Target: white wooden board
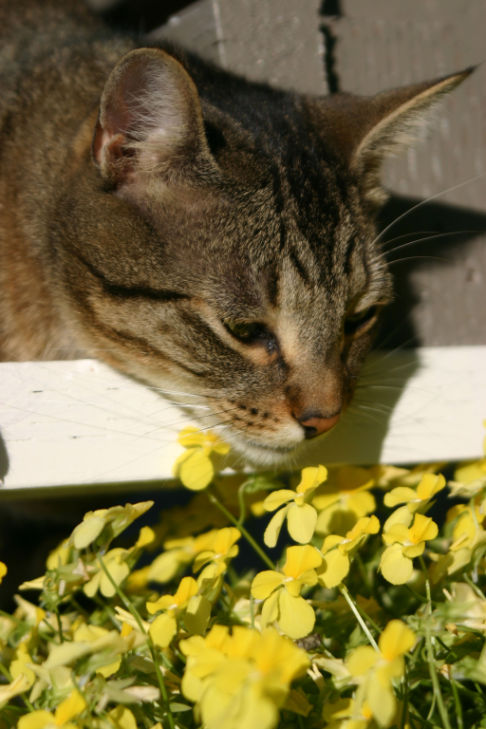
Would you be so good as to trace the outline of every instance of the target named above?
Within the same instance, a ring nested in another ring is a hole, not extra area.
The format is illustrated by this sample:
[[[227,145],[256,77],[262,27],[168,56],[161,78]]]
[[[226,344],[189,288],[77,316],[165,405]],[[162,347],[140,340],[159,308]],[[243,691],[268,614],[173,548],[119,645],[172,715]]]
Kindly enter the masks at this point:
[[[0,499],[19,493],[38,493],[41,487],[81,487],[85,485],[166,480],[171,479],[173,462],[180,451],[176,441],[177,432],[189,422],[184,415],[154,392],[95,361],[83,360],[71,362],[0,363]],[[304,461],[364,463],[384,462],[397,464],[437,460],[458,460],[478,457],[482,454],[483,422],[486,418],[486,347],[467,347],[428,348],[389,353],[374,353],[366,366],[355,404],[340,424],[327,437],[313,441]]]

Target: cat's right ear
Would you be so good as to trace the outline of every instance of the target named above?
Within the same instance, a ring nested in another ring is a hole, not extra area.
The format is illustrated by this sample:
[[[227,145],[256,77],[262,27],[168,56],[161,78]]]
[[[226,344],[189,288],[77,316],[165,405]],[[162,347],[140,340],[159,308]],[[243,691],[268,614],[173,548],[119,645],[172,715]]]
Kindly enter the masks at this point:
[[[348,94],[338,94],[326,98],[323,104],[325,111],[324,123],[326,137],[338,155],[361,181],[367,199],[372,206],[380,205],[387,198],[380,184],[380,168],[385,158],[396,153],[412,144],[426,125],[428,113],[444,95],[448,93],[469,76],[474,69],[469,68],[464,71],[431,81],[398,88],[383,92],[372,97],[361,97]]]
[[[160,49],[144,48],[129,52],[115,66],[106,83],[101,99],[98,118],[92,144],[92,155],[104,179],[116,186],[128,182],[140,172],[170,171],[175,172],[214,164],[207,145],[199,97],[193,81],[178,61]]]

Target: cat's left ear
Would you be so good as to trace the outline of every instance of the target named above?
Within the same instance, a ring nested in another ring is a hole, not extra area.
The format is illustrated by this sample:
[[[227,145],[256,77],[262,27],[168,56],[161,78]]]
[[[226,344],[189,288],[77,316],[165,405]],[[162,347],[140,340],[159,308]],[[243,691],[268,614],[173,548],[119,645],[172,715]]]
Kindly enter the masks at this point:
[[[194,83],[181,64],[177,60],[160,49],[152,48],[141,48],[127,53],[113,69],[107,81],[101,97],[98,117],[92,144],[92,155],[103,177],[116,186],[132,181],[140,174],[166,170],[173,176],[215,165],[207,145],[199,96]]]
[[[472,73],[473,67],[460,72],[432,81],[408,86],[383,92],[371,97],[360,97],[343,94],[330,97],[328,116],[331,138],[348,165],[364,183],[366,195],[371,203],[381,203],[384,199],[379,180],[380,168],[384,158],[397,153],[410,146],[416,141],[425,125],[430,110],[442,97],[453,89]]]

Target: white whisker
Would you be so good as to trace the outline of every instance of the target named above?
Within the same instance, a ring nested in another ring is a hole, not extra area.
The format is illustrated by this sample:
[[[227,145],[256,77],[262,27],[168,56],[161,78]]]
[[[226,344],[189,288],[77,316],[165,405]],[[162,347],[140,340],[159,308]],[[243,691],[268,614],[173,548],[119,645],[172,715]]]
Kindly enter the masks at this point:
[[[474,234],[481,234],[482,231],[478,230],[462,230],[458,231],[454,231],[437,233],[432,235],[423,236],[393,247],[393,248],[386,250],[386,256],[387,256],[397,251],[418,243],[422,243],[426,241],[438,240],[442,238]]]
[[[425,199],[419,201],[398,216],[385,227],[375,238],[371,244],[374,245],[381,240],[383,235],[401,220],[413,212],[436,199],[438,199],[443,196],[460,188],[477,181],[485,177],[486,173],[482,173],[462,181],[451,187],[444,189],[433,195]]]

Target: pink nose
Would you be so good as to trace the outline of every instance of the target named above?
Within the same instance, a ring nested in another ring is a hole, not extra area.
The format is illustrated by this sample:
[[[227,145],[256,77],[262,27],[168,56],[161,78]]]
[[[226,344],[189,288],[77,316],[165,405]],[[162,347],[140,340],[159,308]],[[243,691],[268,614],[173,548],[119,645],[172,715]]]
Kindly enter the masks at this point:
[[[340,413],[338,413],[328,417],[323,416],[320,412],[312,412],[306,411],[299,417],[296,418],[304,430],[306,439],[310,439],[329,431],[336,425],[340,418]]]

